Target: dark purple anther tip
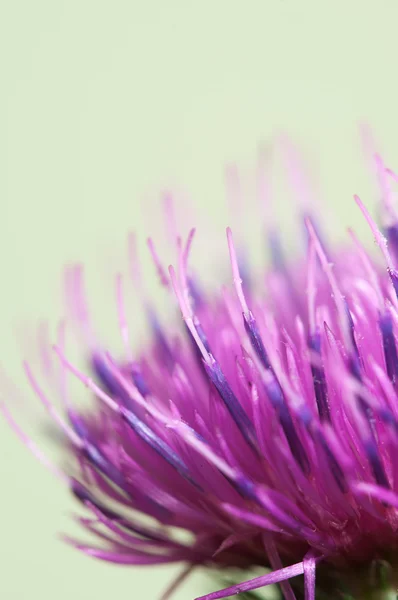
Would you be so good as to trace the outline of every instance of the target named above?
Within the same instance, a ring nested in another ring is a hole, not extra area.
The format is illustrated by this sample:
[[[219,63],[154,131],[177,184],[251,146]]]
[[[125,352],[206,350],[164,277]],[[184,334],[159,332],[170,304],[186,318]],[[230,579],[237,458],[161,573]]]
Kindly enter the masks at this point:
[[[151,327],[154,337],[157,348],[164,364],[170,369],[172,368],[175,363],[175,359],[167,339],[163,331],[162,327],[156,314],[153,309],[148,309],[148,316]]]
[[[384,354],[388,376],[394,385],[396,384],[398,376],[398,357],[396,345],[393,328],[393,323],[391,314],[388,312],[381,316],[379,322],[382,335],[383,346]]]
[[[271,381],[265,384],[265,389],[271,403],[277,411],[278,417],[285,435],[292,454],[305,475],[309,476],[311,468],[307,454],[298,434],[288,407],[281,387],[274,375]]]
[[[209,378],[217,390],[226,407],[248,445],[258,454],[258,443],[253,424],[229,385],[218,363],[214,359],[211,365],[204,362],[204,367]]]
[[[252,346],[265,369],[271,374],[271,380],[265,384],[266,391],[271,402],[277,410],[279,418],[290,448],[294,457],[305,474],[308,475],[310,471],[310,466],[308,458],[304,448],[299,438],[288,408],[280,385],[272,371],[271,365],[262,340],[254,315],[250,310],[248,314],[244,313],[243,314],[245,328],[247,332]]]
[[[251,500],[257,500],[256,491],[256,486],[252,481],[245,477],[241,475],[235,480],[235,484],[242,496],[247,498]]]
[[[188,285],[190,294],[195,310],[200,310],[200,309],[204,303],[204,299],[202,290],[200,288],[198,281],[191,276],[188,280]]]
[[[398,273],[395,269],[393,270],[390,269],[389,272],[390,278],[396,295],[398,298]]]
[[[361,381],[362,377],[360,360],[356,354],[353,354],[348,357],[347,363],[349,371],[352,375],[357,381]]]
[[[121,411],[122,418],[135,432],[138,436],[160,455],[184,477],[198,488],[201,488],[193,479],[187,467],[180,457],[173,451],[169,445],[165,442],[145,423],[131,410],[132,404],[128,394],[114,376],[103,360],[97,355],[95,363],[97,373],[109,390],[113,390],[114,396],[118,398],[124,405]],[[93,462],[97,460],[96,466],[111,478],[109,474],[104,470],[110,466],[101,461],[101,456],[89,444],[86,450],[87,455]],[[117,474],[112,472],[113,476]]]
[[[367,456],[375,479],[378,484],[383,487],[388,489],[390,486],[382,463],[380,457],[377,446],[375,440],[371,438],[364,445],[365,451]]]
[[[107,392],[107,393],[120,401],[127,406],[131,408],[132,402],[130,396],[124,388],[115,377],[104,358],[99,354],[95,354],[92,358],[92,363],[94,371],[98,379]]]
[[[68,409],[68,417],[71,424],[73,428],[79,437],[83,439],[87,439],[89,434],[88,429],[85,423],[83,418],[74,411]]]
[[[150,392],[149,388],[141,371],[137,365],[133,365],[131,368],[131,376],[134,384],[139,392],[144,398],[148,396]]]
[[[201,490],[201,486],[195,482],[186,464],[172,448],[165,442],[145,423],[140,419],[130,410],[123,408],[121,412],[123,419],[133,431],[157,453],[183,477],[197,488]]]
[[[206,378],[206,373],[204,369],[203,358],[201,351],[198,346],[189,328],[185,324],[185,329],[191,344],[192,349],[195,356],[199,365],[199,367],[202,373]],[[207,352],[210,354],[211,353],[209,343],[207,337],[203,328],[197,318],[195,318],[194,326],[198,336]]]
[[[310,427],[313,421],[313,415],[310,408],[306,405],[302,405],[299,409],[298,411],[298,415],[301,421],[306,428]]]
[[[92,494],[87,488],[74,478],[71,478],[70,483],[71,490],[74,495],[78,500],[84,504],[89,503],[95,507],[107,518],[111,520],[122,520],[122,518],[115,512],[96,500]]]
[[[126,491],[126,483],[122,474],[103,453],[97,446],[90,441],[90,432],[83,419],[70,410],[68,413],[70,421],[76,433],[77,433],[84,443],[82,450],[82,453],[91,464],[116,485]]]
[[[257,323],[253,315],[250,310],[249,315],[243,314],[245,328],[250,340],[252,346],[257,355],[265,368],[269,369],[271,365],[260,334]]]
[[[389,243],[389,245],[392,250],[394,256],[397,261],[398,257],[398,224],[394,223],[396,224],[390,226],[385,229],[385,233]]]
[[[197,333],[204,347],[209,354],[211,353],[211,352],[208,340],[204,330],[201,324],[197,318],[195,318],[194,321],[194,325]],[[191,335],[191,339],[194,341],[192,337]]]
[[[320,420],[330,422],[331,419],[326,378],[324,369],[321,364],[314,364],[311,361],[311,370],[313,381],[315,396]],[[321,337],[319,333],[316,333],[309,336],[308,345],[310,349],[316,354],[321,362]]]
[[[347,302],[344,299],[344,304],[348,322],[351,341],[355,358],[358,364],[357,366],[360,370],[361,366],[361,361],[356,339],[355,334],[355,327],[353,318]]]
[[[315,435],[317,440],[321,446],[325,455],[327,462],[334,479],[340,490],[344,494],[348,492],[348,485],[343,471],[330,448],[322,432],[318,430]]]
[[[93,466],[97,468],[101,472],[112,482],[126,492],[126,482],[124,476],[114,464],[93,444],[87,441],[83,449],[83,453]]]
[[[106,362],[103,358],[100,353],[95,353],[91,358],[91,365],[94,372],[96,376],[104,388],[105,388],[106,392],[113,396],[118,396],[120,389],[120,385],[115,379],[108,366]]]

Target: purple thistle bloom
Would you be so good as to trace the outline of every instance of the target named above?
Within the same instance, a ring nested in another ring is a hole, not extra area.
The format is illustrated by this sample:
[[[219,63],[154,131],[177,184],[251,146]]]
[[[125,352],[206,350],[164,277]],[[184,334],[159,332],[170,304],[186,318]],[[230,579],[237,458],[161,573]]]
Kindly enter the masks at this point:
[[[233,288],[206,296],[189,270],[188,258],[195,230],[191,231],[185,244],[179,239],[177,268],[164,269],[151,240],[148,244],[162,283],[174,293],[185,324],[165,329],[147,306],[154,338],[141,356],[133,357],[126,320],[121,276],[117,280],[117,301],[120,329],[127,353],[121,361],[95,343],[86,306],[81,267],[72,268],[67,273],[68,294],[74,317],[80,324],[93,375],[85,375],[66,358],[62,327],[54,350],[62,366],[57,384],[63,406],[63,416],[43,391],[29,365],[24,365],[29,383],[62,432],[78,466],[78,476],[66,474],[50,463],[2,405],[3,413],[24,444],[66,484],[91,515],[80,518],[81,526],[98,537],[98,546],[68,539],[78,550],[102,560],[123,565],[147,565],[182,562],[188,565],[163,599],[198,565],[214,569],[264,567],[273,571],[200,598],[213,600],[279,583],[286,600],[325,598],[363,598],[393,584],[398,554],[398,367],[397,341],[398,321],[398,216],[392,207],[389,180],[397,177],[376,157],[384,208],[390,218],[383,237],[359,198],[354,197],[381,251],[382,265],[365,251],[352,232],[350,250],[335,250],[324,244],[311,217],[304,218],[309,243],[302,259],[291,263],[284,261],[274,229],[269,235],[275,261],[264,281],[247,286],[230,228],[226,233],[232,268]],[[64,384],[68,372],[82,382],[95,399],[91,409],[82,412],[71,403]],[[174,534],[179,528],[192,535],[184,542]]]

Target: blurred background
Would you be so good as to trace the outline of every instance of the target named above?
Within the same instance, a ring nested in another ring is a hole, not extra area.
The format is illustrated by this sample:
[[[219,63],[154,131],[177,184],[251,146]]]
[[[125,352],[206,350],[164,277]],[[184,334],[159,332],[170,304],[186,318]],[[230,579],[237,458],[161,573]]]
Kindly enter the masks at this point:
[[[197,214],[208,213],[215,228],[225,226],[224,165],[232,159],[245,166],[254,162],[257,146],[283,130],[304,146],[322,189],[321,211],[332,209],[343,233],[348,223],[365,233],[366,229],[351,199],[358,192],[370,205],[374,200],[374,190],[360,154],[358,123],[364,120],[371,123],[389,165],[398,167],[396,62],[398,5],[395,0],[337,0],[333,2],[310,0],[167,0],[163,1],[17,0],[0,3],[1,82],[0,107],[0,217],[1,312],[0,362],[15,382],[20,379],[20,337],[29,338],[29,327],[44,317],[54,321],[60,311],[59,281],[66,260],[83,260],[93,274],[114,272],[124,252],[126,233],[134,229],[144,236],[158,233],[163,216],[153,199],[157,191],[171,185],[189,191]],[[60,543],[55,532],[74,530],[69,517],[74,503],[0,421],[0,470],[1,492],[0,597],[8,600],[90,598],[157,598],[177,569],[171,568],[140,570],[110,566],[86,558]],[[104,283],[102,276],[93,283],[90,296],[97,312],[115,328],[112,284]],[[198,573],[175,595],[176,600],[190,599],[212,586]],[[11,390],[8,399],[24,423],[30,421],[31,408],[16,401]],[[207,244],[209,232],[205,227],[197,235]],[[131,316],[132,321],[140,325],[139,315]],[[36,427],[36,438],[44,435]]]

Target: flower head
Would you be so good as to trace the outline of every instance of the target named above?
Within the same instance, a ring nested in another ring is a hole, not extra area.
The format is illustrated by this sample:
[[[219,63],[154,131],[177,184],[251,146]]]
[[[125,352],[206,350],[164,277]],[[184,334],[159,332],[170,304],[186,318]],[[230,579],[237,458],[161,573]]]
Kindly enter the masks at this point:
[[[183,320],[164,327],[147,305],[153,340],[137,357],[132,355],[121,277],[117,278],[117,306],[125,353],[121,359],[95,341],[86,307],[80,266],[68,271],[68,293],[74,319],[80,323],[91,368],[83,373],[68,359],[61,337],[54,349],[62,367],[57,384],[63,408],[60,412],[38,382],[29,364],[24,366],[32,388],[63,433],[69,452],[76,457],[77,474],[66,474],[53,467],[18,426],[4,405],[3,411],[14,430],[41,460],[46,461],[91,515],[80,518],[83,527],[98,537],[98,545],[69,540],[76,548],[99,559],[128,566],[186,562],[185,577],[197,564],[219,569],[230,568],[270,567],[272,572],[202,598],[212,600],[279,582],[286,599],[314,599],[316,590],[333,599],[343,592],[362,599],[381,587],[380,565],[393,573],[398,561],[398,365],[397,342],[398,318],[398,218],[392,206],[389,179],[396,177],[376,156],[384,206],[390,219],[385,229],[386,241],[359,198],[355,199],[379,246],[381,260],[368,254],[351,231],[351,248],[338,250],[323,242],[311,216],[305,217],[308,247],[299,260],[285,261],[274,229],[270,236],[274,259],[272,269],[257,282],[241,269],[231,230],[226,229],[233,285],[220,290],[202,291],[187,262],[195,230],[191,231],[185,244],[177,238],[177,266],[165,270],[151,240],[148,245],[163,283],[175,295]],[[71,401],[64,386],[68,374],[80,380],[93,398],[90,410],[79,410]],[[177,529],[190,534],[182,542]]]

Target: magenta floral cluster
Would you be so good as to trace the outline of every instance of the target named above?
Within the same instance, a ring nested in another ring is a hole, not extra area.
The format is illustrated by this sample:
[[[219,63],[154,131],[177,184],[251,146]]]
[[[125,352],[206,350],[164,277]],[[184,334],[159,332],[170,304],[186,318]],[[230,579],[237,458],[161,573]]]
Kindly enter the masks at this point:
[[[324,242],[310,214],[305,217],[307,252],[299,261],[284,261],[278,237],[272,235],[273,264],[262,279],[255,281],[240,266],[231,231],[227,230],[233,285],[210,293],[201,289],[187,262],[194,232],[183,242],[178,238],[176,267],[165,271],[151,241],[149,246],[163,281],[174,292],[183,320],[165,328],[149,307],[152,341],[138,357],[132,355],[120,276],[117,284],[118,314],[126,352],[122,360],[94,342],[83,292],[81,267],[68,270],[69,296],[76,320],[80,323],[90,360],[92,376],[83,373],[68,360],[61,336],[54,348],[62,366],[58,382],[63,408],[60,412],[40,386],[28,363],[24,366],[32,388],[61,429],[79,468],[73,476],[54,468],[3,406],[5,417],[27,446],[67,484],[91,515],[79,518],[83,527],[98,537],[98,545],[68,540],[87,555],[122,565],[151,565],[181,562],[187,567],[164,595],[165,599],[196,565],[218,569],[264,567],[264,575],[207,595],[200,600],[214,600],[279,582],[285,598],[313,600],[322,582],[314,574],[347,573],[380,558],[393,564],[398,548],[398,366],[397,343],[398,321],[398,219],[392,205],[389,182],[396,176],[375,157],[388,223],[382,234],[357,196],[357,203],[379,247],[375,258],[368,254],[351,231],[351,246],[337,251]],[[78,378],[94,398],[91,410],[79,411],[67,395],[65,381],[68,373]],[[175,534],[179,528],[190,534],[189,540]]]

